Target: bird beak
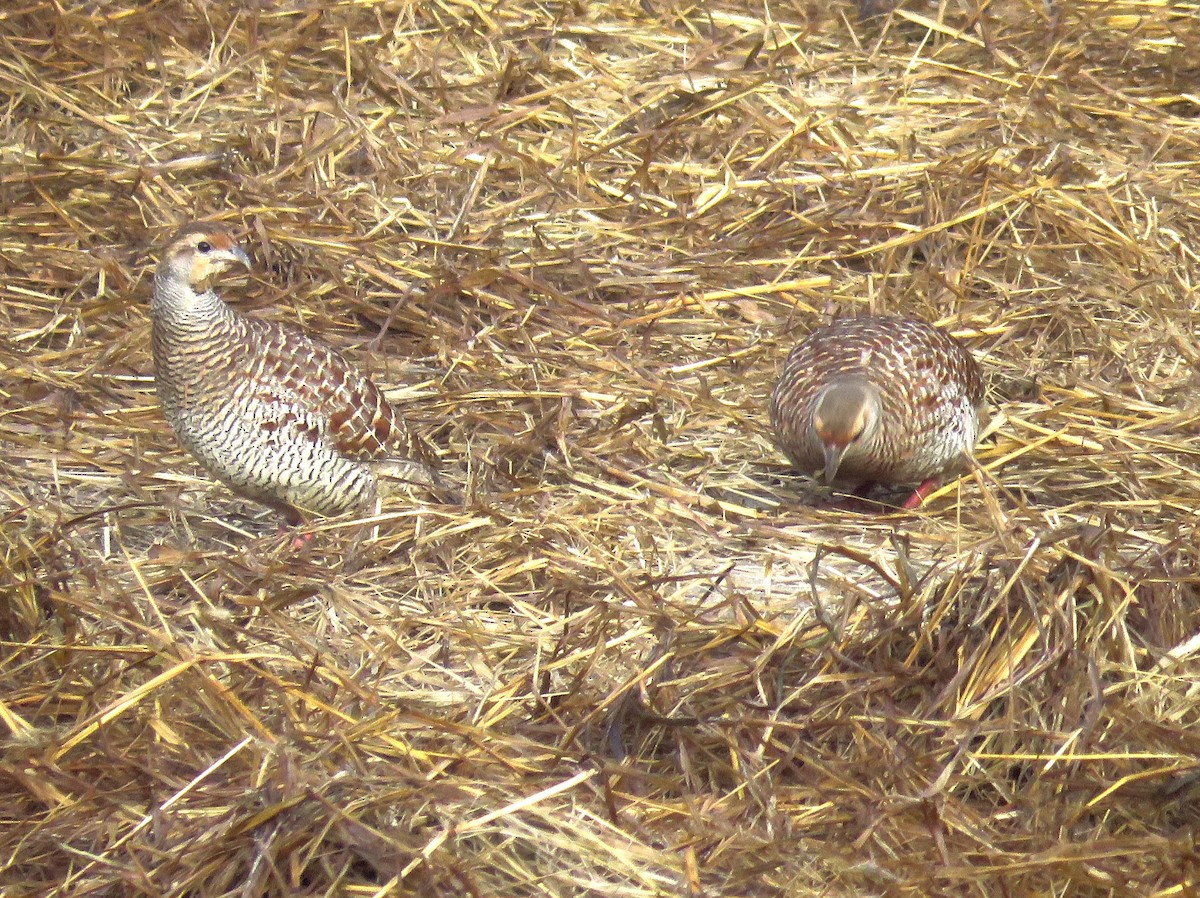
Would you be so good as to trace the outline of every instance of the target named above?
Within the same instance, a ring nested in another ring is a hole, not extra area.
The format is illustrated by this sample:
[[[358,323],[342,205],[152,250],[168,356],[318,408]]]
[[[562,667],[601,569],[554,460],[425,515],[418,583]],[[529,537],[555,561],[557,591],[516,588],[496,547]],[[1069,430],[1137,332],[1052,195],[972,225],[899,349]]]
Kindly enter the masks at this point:
[[[831,484],[836,476],[846,450],[846,446],[842,446],[832,443],[824,443],[824,450],[825,463],[824,470],[824,479],[826,484]]]
[[[235,246],[229,252],[230,257],[235,261],[238,262],[248,269],[252,268],[251,260],[245,251],[239,247]]]

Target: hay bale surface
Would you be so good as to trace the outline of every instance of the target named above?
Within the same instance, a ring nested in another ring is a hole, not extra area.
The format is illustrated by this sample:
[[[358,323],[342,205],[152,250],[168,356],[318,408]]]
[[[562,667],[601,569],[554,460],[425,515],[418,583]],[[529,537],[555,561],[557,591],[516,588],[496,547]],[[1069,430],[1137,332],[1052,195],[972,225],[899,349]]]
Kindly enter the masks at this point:
[[[149,5],[14,3],[0,12],[0,393],[0,890],[8,895],[1065,895],[1184,895],[1196,886],[1199,457],[1196,287],[1200,274],[1200,21],[1195,3],[1011,0],[907,5],[860,24],[850,4],[354,2],[230,4],[173,0]],[[257,269],[223,290],[256,314],[300,324],[347,352],[390,388],[468,499],[462,506],[402,495],[372,521],[329,520],[297,551],[272,514],[207,479],[166,430],[153,391],[147,304],[154,248],[182,219],[210,216],[243,227]],[[985,363],[998,413],[978,452],[979,469],[939,491],[918,514],[860,514],[821,506],[765,434],[765,398],[788,347],[829,316],[872,312],[920,315],[956,332]]]

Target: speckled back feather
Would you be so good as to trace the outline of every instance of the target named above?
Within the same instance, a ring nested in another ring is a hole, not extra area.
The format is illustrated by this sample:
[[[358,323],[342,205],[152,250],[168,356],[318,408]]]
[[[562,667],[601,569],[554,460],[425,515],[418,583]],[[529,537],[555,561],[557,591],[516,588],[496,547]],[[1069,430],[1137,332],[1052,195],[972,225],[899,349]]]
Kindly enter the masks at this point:
[[[847,457],[839,469],[838,478],[854,478],[888,484],[914,484],[940,475],[956,465],[973,447],[979,432],[979,413],[985,401],[985,385],[979,366],[968,350],[952,337],[923,321],[902,317],[875,316],[842,319],[812,332],[788,356],[770,402],[770,417],[777,443],[799,470],[812,471],[822,468],[825,450],[812,424],[815,408],[823,389],[840,378],[862,378],[876,389],[881,411],[878,430],[870,445]]]

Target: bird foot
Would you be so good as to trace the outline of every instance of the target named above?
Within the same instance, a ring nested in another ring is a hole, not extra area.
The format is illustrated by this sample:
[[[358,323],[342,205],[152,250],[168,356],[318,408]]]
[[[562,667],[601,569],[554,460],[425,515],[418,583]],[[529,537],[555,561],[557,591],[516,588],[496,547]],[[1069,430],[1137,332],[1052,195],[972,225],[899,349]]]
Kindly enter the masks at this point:
[[[281,524],[274,532],[271,541],[286,545],[291,552],[298,552],[313,542],[315,535],[312,531],[304,532],[291,525]]]
[[[297,533],[293,531],[290,543],[291,551],[299,551],[307,546],[314,538],[314,534],[310,532]]]
[[[285,521],[281,523],[276,531],[276,538],[289,541],[290,547],[293,552],[301,550],[313,540],[316,535],[311,531],[306,531],[301,529],[308,523],[302,514],[290,507],[283,507]]]
[[[860,514],[867,514],[884,512],[888,510],[888,506],[858,491],[851,493],[833,493],[818,499],[810,504],[816,507]]]
[[[850,492],[834,492],[821,504],[825,507],[863,514],[884,514],[900,511],[909,511],[917,509],[938,484],[937,479],[930,479],[919,485],[911,494],[898,493],[895,489],[870,481],[860,484]]]

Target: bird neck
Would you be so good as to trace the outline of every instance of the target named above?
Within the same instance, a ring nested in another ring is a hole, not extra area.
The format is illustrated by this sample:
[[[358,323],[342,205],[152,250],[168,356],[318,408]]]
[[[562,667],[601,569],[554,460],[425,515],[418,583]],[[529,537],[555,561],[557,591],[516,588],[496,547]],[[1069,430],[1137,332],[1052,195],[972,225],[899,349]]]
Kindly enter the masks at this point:
[[[190,332],[211,335],[213,327],[232,323],[237,318],[232,309],[210,288],[200,293],[193,289],[186,279],[178,276],[169,270],[160,270],[155,273],[151,313],[156,328],[165,328],[171,331],[178,337],[184,337]]]

